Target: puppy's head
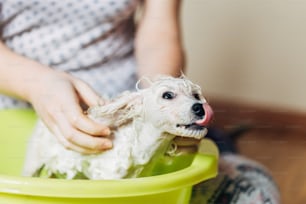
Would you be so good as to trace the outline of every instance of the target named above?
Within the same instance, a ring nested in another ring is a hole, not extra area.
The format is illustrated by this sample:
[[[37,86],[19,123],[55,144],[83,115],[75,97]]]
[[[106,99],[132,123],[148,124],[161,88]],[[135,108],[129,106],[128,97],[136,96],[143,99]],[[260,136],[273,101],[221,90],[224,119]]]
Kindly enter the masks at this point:
[[[158,79],[151,83],[149,87],[138,91],[139,92],[131,92],[123,94],[119,97],[102,106],[93,107],[88,110],[89,115],[93,118],[113,128],[117,128],[136,119],[145,123],[150,123],[161,131],[174,135],[186,137],[201,138],[206,134],[207,130],[206,128],[212,118],[213,112],[203,96],[200,87],[184,77],[179,78],[175,78],[167,76],[161,76]]]
[[[184,77],[179,78],[167,77],[161,77],[153,82],[150,87],[145,90],[143,94],[143,106],[144,118],[163,131],[174,135],[186,137],[201,138],[206,134],[207,130],[206,128],[212,118],[213,112],[211,108],[206,101],[202,94],[200,87]]]

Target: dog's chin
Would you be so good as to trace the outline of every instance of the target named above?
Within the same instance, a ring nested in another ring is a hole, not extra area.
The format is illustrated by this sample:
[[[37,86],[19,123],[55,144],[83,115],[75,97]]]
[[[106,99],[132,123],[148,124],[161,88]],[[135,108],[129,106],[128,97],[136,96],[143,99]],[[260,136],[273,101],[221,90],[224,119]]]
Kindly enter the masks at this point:
[[[198,139],[200,139],[204,137],[207,133],[207,128],[202,126],[200,126],[194,123],[185,125],[179,124],[177,124],[172,134],[177,135],[175,136],[188,137]]]

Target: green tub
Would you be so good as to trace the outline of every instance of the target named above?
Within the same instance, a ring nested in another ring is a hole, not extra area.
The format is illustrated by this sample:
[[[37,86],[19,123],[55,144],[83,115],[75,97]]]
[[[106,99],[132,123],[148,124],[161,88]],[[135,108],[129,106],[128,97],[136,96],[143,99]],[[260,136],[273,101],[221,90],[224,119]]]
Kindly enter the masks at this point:
[[[100,181],[86,180],[67,180],[55,179],[29,178],[20,176],[23,164],[26,148],[27,141],[33,129],[36,119],[35,114],[30,110],[6,110],[0,112],[0,204],[42,204],[46,203],[59,204],[94,204],[98,203],[115,204],[181,204],[188,203],[191,195],[191,189],[193,185],[216,176],[217,172],[217,154],[216,148],[213,143],[206,141],[204,151],[195,155],[186,155],[177,157],[173,159],[165,158],[158,164],[149,177],[129,179]]]

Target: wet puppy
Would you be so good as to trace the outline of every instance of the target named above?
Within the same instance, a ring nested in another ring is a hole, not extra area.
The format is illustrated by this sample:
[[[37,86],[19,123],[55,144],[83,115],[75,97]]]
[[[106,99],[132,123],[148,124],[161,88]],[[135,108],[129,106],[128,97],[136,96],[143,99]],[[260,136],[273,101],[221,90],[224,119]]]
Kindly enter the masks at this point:
[[[135,177],[139,176],[144,168],[152,159],[164,154],[172,140],[177,136],[187,137],[200,139],[205,136],[207,130],[206,128],[212,116],[212,110],[202,95],[200,87],[184,77],[176,78],[167,76],[163,76],[152,82],[148,88],[143,89],[133,92],[127,92],[109,102],[107,105],[92,107],[88,110],[89,117],[110,127],[112,131],[113,148],[102,153],[90,155],[86,155],[67,149],[61,145],[43,123],[39,122],[29,144],[24,171],[24,176],[35,176],[43,174],[49,177],[59,176],[68,179],[78,178],[80,174],[84,177],[90,179],[117,179]]]

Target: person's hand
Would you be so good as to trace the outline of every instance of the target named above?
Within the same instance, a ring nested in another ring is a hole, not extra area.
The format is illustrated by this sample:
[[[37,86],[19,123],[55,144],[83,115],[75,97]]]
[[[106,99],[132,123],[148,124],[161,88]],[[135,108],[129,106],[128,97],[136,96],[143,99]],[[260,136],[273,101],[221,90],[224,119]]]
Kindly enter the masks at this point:
[[[201,140],[200,139],[190,138],[182,137],[178,136],[174,138],[174,141],[177,146],[176,153],[196,153],[198,150],[199,144]]]
[[[59,142],[69,149],[87,154],[99,152],[112,147],[111,140],[102,136],[108,136],[110,132],[109,128],[93,121],[85,115],[80,105],[91,106],[103,103],[102,99],[84,82],[65,73],[51,70],[46,73],[39,76],[32,84],[28,99],[33,106],[39,116],[50,130],[57,138]]]

